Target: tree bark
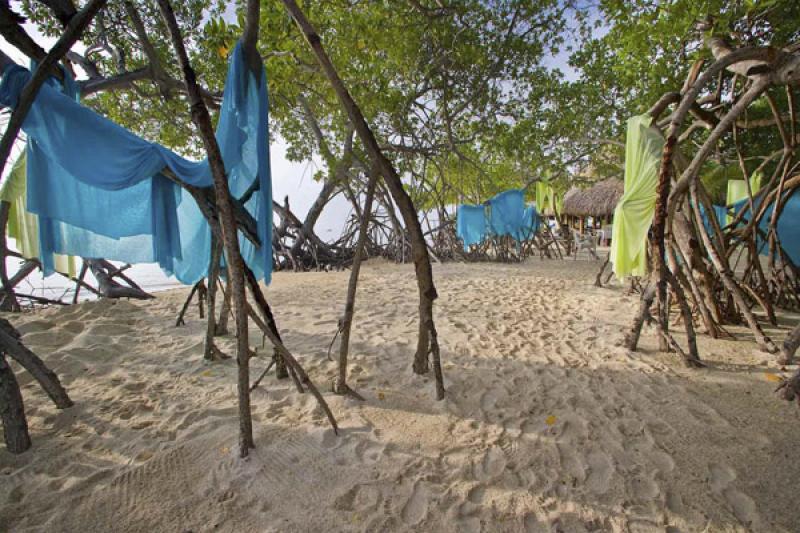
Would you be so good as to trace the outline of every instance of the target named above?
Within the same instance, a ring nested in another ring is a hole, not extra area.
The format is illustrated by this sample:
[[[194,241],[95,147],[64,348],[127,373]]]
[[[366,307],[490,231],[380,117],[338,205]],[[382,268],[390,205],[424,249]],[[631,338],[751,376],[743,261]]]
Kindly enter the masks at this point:
[[[215,334],[217,336],[228,335],[228,323],[231,312],[230,307],[230,284],[228,279],[225,289],[222,289],[223,297],[219,318],[216,325]],[[221,286],[221,280],[220,282],[220,288]]]
[[[306,39],[334,90],[342,106],[347,113],[371,161],[372,165],[383,177],[402,214],[406,227],[410,232],[415,267],[419,293],[419,324],[417,350],[414,358],[413,369],[416,374],[425,374],[429,368],[428,355],[438,350],[433,314],[433,303],[437,296],[432,273],[430,258],[416,210],[395,168],[385,156],[359,108],[348,91],[323,47],[319,36],[300,8],[294,0],[282,0],[284,5]],[[437,377],[437,397],[442,398],[443,384],[439,382],[440,369],[435,369]]]
[[[146,300],[155,298],[154,296],[145,292],[139,288],[123,286],[115,281],[108,267],[114,267],[110,264],[98,259],[84,259],[95,278],[97,279],[99,292],[102,296],[109,298],[130,298]]]
[[[283,360],[286,365],[291,369],[292,377],[296,379],[302,393],[302,386],[307,387],[325,413],[334,430],[338,435],[338,426],[335,418],[327,403],[302,367],[285,346],[280,338],[271,310],[252,272],[247,268],[245,272],[246,279],[256,304],[265,320],[255,322],[274,346],[276,356]]]
[[[208,273],[207,308],[207,328],[204,349],[204,359],[209,361],[217,359],[217,352],[214,345],[214,338],[216,334],[216,313],[215,309],[217,286],[217,280],[219,275],[222,246],[217,237],[212,234],[211,247],[211,255]]]
[[[371,175],[367,187],[362,218],[352,264],[348,287],[344,314],[342,318],[338,370],[338,376],[334,386],[334,391],[339,394],[344,394],[352,390],[347,384],[347,366],[350,334],[354,312],[358,280],[372,213],[372,205],[378,175]]]
[[[214,183],[214,192],[226,257],[226,262],[231,283],[232,300],[237,330],[238,395],[240,435],[240,457],[247,457],[250,449],[255,447],[253,436],[250,397],[249,358],[250,358],[244,278],[244,266],[239,247],[236,220],[223,160],[215,135],[209,114],[196,81],[196,75],[190,64],[181,33],[169,0],[158,0],[159,7],[166,24],[184,76],[191,105],[192,119],[199,131],[206,149]]]
[[[0,318],[0,352],[4,353],[13,358],[36,379],[59,410],[70,407],[74,404],[61,384],[56,374],[50,370],[38,356],[32,352],[19,341],[19,334],[7,320]]]
[[[7,271],[7,261],[8,250],[6,233],[10,208],[10,203],[1,200],[0,205],[0,283],[2,283],[2,289],[0,305],[0,310],[5,311],[19,311],[19,304],[14,295],[14,289],[10,284]]]
[[[13,372],[5,359],[4,354],[0,352],[0,418],[2,422],[6,447],[10,453],[19,454],[29,449],[31,444],[22,396],[16,379]]]
[[[624,341],[624,345],[628,350],[633,351],[637,350],[642,328],[646,320],[650,318],[650,308],[656,295],[656,284],[650,283],[642,295],[640,307],[630,331],[625,337]]]
[[[38,66],[31,78],[22,90],[16,107],[13,111],[5,132],[0,143],[0,173],[4,169],[13,145],[16,140],[23,123],[33,103],[40,88],[51,74],[52,70],[78,39],[100,9],[105,6],[108,0],[90,0],[82,10],[72,17],[62,35]]]
[[[657,276],[656,287],[656,300],[658,305],[659,327],[666,333],[668,332],[669,320],[669,312],[667,298],[667,267],[665,263],[666,248],[665,243],[665,236],[667,220],[667,204],[669,195],[673,152],[677,143],[677,136],[673,134],[668,136],[664,145],[656,192],[657,197],[652,228],[652,251]],[[659,346],[661,351],[668,351],[669,347],[665,336],[659,336]]]
[[[788,335],[784,341],[782,347],[780,363],[785,365],[792,364],[797,350],[800,345],[800,325],[797,325]]]
[[[177,318],[175,326],[177,327],[185,324],[184,317],[193,297],[199,288],[200,281],[192,286],[192,288],[182,307],[182,308]],[[199,294],[197,298],[200,298]]]

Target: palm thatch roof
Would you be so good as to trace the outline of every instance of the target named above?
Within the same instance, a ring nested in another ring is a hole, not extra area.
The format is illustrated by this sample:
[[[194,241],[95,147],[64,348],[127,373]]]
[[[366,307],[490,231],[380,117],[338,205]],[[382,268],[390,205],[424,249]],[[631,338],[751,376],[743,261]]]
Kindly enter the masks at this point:
[[[623,182],[615,178],[610,178],[595,184],[589,189],[584,190],[573,187],[565,194],[563,205],[563,214],[571,216],[585,216],[600,217],[612,215],[616,206],[622,195],[624,189]]]

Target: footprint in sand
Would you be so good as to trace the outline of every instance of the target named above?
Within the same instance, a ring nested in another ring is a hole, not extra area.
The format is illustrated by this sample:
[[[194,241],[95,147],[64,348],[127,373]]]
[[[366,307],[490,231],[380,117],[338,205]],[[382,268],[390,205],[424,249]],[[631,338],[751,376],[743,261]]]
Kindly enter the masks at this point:
[[[376,487],[369,485],[364,485],[360,484],[353,487],[334,501],[334,507],[346,511],[360,511],[362,512],[374,509],[378,506],[380,499],[380,492]]]
[[[666,475],[674,469],[675,463],[671,455],[659,450],[654,450],[650,455],[648,459],[649,464],[653,465],[662,475]]]
[[[587,459],[589,469],[589,473],[586,479],[586,489],[595,494],[603,494],[608,491],[614,468],[611,458],[605,453],[598,450],[590,453]]]
[[[725,427],[730,426],[730,423],[716,411],[716,410],[709,406],[699,404],[697,405],[692,405],[687,407],[687,410],[691,416],[695,418],[699,423],[705,426],[721,426]]]
[[[729,486],[737,477],[735,471],[726,465],[713,463],[709,465],[709,473],[708,482],[711,489],[714,493],[722,496],[739,521],[748,528],[756,528],[760,523],[760,518],[757,511],[755,503],[749,496]]]
[[[561,470],[568,475],[570,482],[574,485],[580,483],[582,484],[586,479],[586,467],[577,454],[574,445],[570,444],[563,444],[559,443],[557,446]]]
[[[503,450],[498,447],[493,447],[486,453],[481,461],[476,464],[474,473],[476,478],[483,481],[495,478],[502,474],[506,467],[507,462]]]
[[[468,491],[467,497],[470,502],[474,504],[479,505],[483,502],[486,491],[486,487],[479,484]]]
[[[34,347],[61,347],[71,342],[74,337],[73,333],[64,330],[60,328],[52,328],[43,330],[31,332],[23,335],[23,341],[26,345],[30,345]]]
[[[633,478],[630,483],[630,491],[634,496],[634,500],[645,503],[657,499],[661,492],[659,485],[645,473],[640,473]]]
[[[430,496],[428,489],[419,481],[414,484],[411,495],[402,508],[401,512],[401,516],[404,522],[411,526],[419,524],[425,517],[427,513],[429,504]]]

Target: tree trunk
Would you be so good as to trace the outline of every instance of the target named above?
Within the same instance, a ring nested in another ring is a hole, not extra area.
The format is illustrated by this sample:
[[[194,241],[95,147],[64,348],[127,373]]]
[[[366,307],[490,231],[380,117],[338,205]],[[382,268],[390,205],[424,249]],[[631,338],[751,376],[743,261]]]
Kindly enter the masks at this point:
[[[655,298],[656,292],[655,284],[650,283],[642,295],[641,300],[640,308],[635,318],[631,329],[624,339],[624,346],[631,351],[636,351],[644,322],[650,318],[650,308]]]
[[[669,135],[666,140],[663,151],[656,192],[657,197],[652,228],[652,254],[655,264],[655,271],[657,275],[656,288],[656,298],[658,305],[659,327],[666,333],[668,332],[669,320],[669,313],[667,297],[667,267],[665,263],[666,248],[665,243],[665,233],[667,221],[667,205],[671,182],[671,174],[673,152],[677,143],[676,135]],[[661,351],[668,351],[669,347],[664,336],[659,336],[659,346]]]
[[[2,352],[0,355],[0,418],[2,422],[6,447],[10,453],[19,454],[29,449],[31,444],[22,396],[16,379]]]
[[[690,202],[694,213],[697,229],[706,248],[709,258],[717,271],[723,284],[733,299],[737,307],[744,317],[754,336],[757,343],[761,349],[769,353],[776,353],[778,349],[770,338],[765,335],[755,316],[747,305],[730,269],[724,264],[710,238],[703,224],[703,219],[697,203],[697,179],[690,181],[690,193],[694,201]]]
[[[247,457],[250,449],[255,447],[253,436],[249,386],[249,345],[243,260],[240,252],[233,204],[228,186],[224,163],[217,143],[210,116],[197,84],[195,73],[191,66],[173,10],[168,0],[158,0],[159,7],[166,24],[183,72],[191,105],[192,119],[198,129],[207,152],[213,180],[215,197],[226,257],[229,278],[231,282],[232,301],[237,331],[238,395],[240,434],[240,457]]]
[[[310,208],[302,224],[297,233],[296,239],[290,250],[293,256],[297,256],[303,245],[314,232],[315,225],[324,208],[330,199],[336,187],[336,183],[332,181],[325,181],[323,187],[315,201]]]
[[[120,298],[151,299],[155,297],[138,288],[124,286],[116,282],[113,278],[112,272],[110,272],[108,267],[114,267],[103,260],[83,258],[88,265],[90,270],[98,282],[98,288],[102,296],[109,298]]]
[[[279,343],[283,342],[270,308],[260,289],[258,282],[250,269],[246,268],[245,273],[246,281],[257,307],[261,312],[264,323],[274,337]],[[273,359],[276,369],[276,379],[285,379],[289,377],[289,371],[286,365],[286,362],[276,347],[274,347],[273,354]]]
[[[175,326],[177,327],[185,324],[184,317],[193,297],[198,290],[201,282],[197,282],[197,283],[193,285],[191,290],[187,298],[184,303],[180,312],[177,318]],[[198,299],[202,298],[198,294]]]
[[[782,347],[780,363],[786,365],[792,364],[797,350],[800,345],[800,325],[797,325],[789,334],[783,343]]]
[[[406,227],[410,231],[411,241],[419,293],[419,327],[417,348],[413,365],[414,373],[425,374],[429,370],[428,355],[438,350],[433,314],[433,302],[438,297],[433,280],[431,263],[424,237],[415,208],[396,170],[381,150],[375,137],[358,106],[352,98],[323,47],[319,36],[302,11],[294,0],[282,0],[285,7],[298,26],[311,48],[336,93],[339,100],[354,126],[375,170],[382,175],[403,217]],[[444,388],[439,379],[442,370],[437,367],[437,399],[442,399]]]
[[[59,410],[70,407],[74,404],[61,384],[56,374],[50,370],[38,356],[32,352],[19,341],[19,334],[7,320],[0,318],[0,352],[6,354],[14,359],[36,379]]]
[[[209,264],[208,278],[207,303],[207,328],[204,349],[204,359],[210,361],[217,360],[217,352],[214,345],[214,337],[216,333],[216,313],[215,309],[217,286],[217,280],[219,275],[222,246],[218,238],[212,235],[211,246],[211,256]]]
[[[302,391],[302,386],[307,387],[325,413],[336,434],[338,434],[338,426],[334,416],[327,403],[302,367],[281,341],[271,310],[252,272],[248,267],[245,271],[246,280],[249,286],[257,307],[265,319],[264,321],[255,321],[265,335],[273,344],[277,357],[281,358],[292,373],[292,377],[297,380],[298,388]]]
[[[699,352],[697,347],[696,336],[692,313],[681,284],[682,282],[688,285],[688,281],[682,279],[682,273],[679,269],[676,258],[673,252],[673,247],[669,246],[667,250],[671,270],[666,271],[668,281],[672,288],[678,302],[684,323],[687,337],[687,342],[689,351],[688,355],[684,354],[684,363],[688,366],[693,367],[697,367],[701,366]]]
[[[353,319],[358,280],[372,213],[372,205],[377,179],[377,175],[370,176],[366,192],[362,218],[352,264],[348,287],[344,314],[342,318],[338,370],[338,376],[334,386],[334,391],[339,394],[345,394],[351,390],[346,381],[347,375],[347,365],[351,327]]]
[[[84,281],[84,279],[88,269],[88,265],[86,261],[82,261],[80,273],[75,281],[75,292],[73,296],[72,303],[77,305],[79,298],[80,290]]]
[[[228,323],[231,312],[230,307],[230,283],[228,279],[226,282],[226,286],[223,290],[223,298],[219,318],[216,325],[215,334],[217,336],[228,335]]]
[[[7,270],[7,262],[8,250],[6,233],[10,208],[10,203],[5,201],[0,201],[0,283],[2,283],[2,289],[0,305],[0,311],[19,311],[19,304],[15,297],[13,287],[10,286]]]

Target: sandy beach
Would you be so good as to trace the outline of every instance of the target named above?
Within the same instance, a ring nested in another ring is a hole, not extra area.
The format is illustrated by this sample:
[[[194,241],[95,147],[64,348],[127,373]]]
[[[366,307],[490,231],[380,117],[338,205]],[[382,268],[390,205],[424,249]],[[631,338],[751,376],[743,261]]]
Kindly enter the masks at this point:
[[[236,361],[207,364],[202,358],[205,323],[192,307],[185,327],[173,326],[188,289],[161,292],[153,302],[96,301],[9,317],[29,346],[58,374],[77,405],[58,412],[25,373],[19,371],[34,447],[18,457],[0,450],[0,531],[254,531],[558,531],[669,532],[798,531],[800,520],[796,492],[800,469],[793,453],[800,438],[800,410],[772,395],[780,369],[750,341],[698,339],[708,370],[686,370],[674,354],[657,353],[653,329],[646,329],[639,354],[618,347],[639,302],[619,284],[594,288],[595,261],[529,261],[523,264],[435,264],[434,272],[440,296],[435,308],[445,374],[446,400],[435,402],[432,379],[414,376],[410,369],[416,337],[416,290],[412,266],[370,261],[363,268],[351,345],[350,384],[366,398],[365,403],[325,393],[342,429],[336,437],[310,394],[298,395],[290,381],[268,377],[252,395],[257,448],[246,461],[237,457]],[[267,293],[285,342],[321,389],[329,392],[336,365],[325,357],[343,307],[348,273],[277,273]],[[271,349],[261,348],[251,367],[255,376],[266,366]],[[792,317],[785,317],[783,327],[767,331],[781,342]],[[219,346],[232,354],[234,338],[224,337]],[[750,338],[745,329],[730,329],[741,338]],[[253,345],[261,336],[252,328]]]

